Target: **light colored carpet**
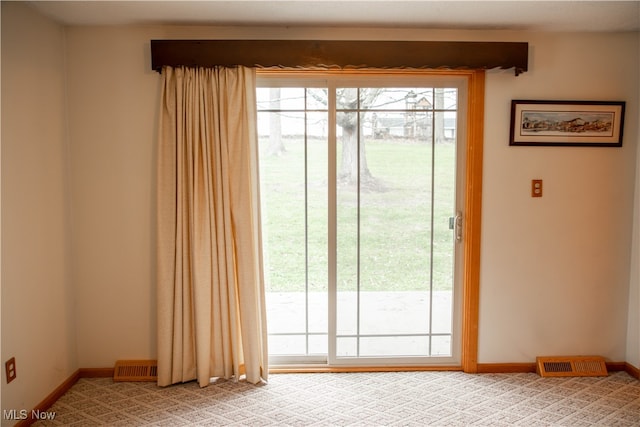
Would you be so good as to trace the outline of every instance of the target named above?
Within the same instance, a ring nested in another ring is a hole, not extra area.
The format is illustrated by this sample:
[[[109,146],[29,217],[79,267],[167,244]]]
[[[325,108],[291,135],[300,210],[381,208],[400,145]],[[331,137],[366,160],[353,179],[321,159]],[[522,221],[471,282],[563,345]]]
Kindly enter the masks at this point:
[[[92,426],[97,425],[122,426],[374,426],[462,426],[471,425],[494,426],[640,426],[640,382],[623,372],[616,372],[607,377],[563,378],[542,378],[535,374],[466,374],[459,372],[395,372],[391,373],[272,374],[268,384],[256,386],[242,382],[222,381],[205,388],[199,388],[194,382],[160,389],[153,383],[116,383],[106,378],[82,379],[48,410],[56,412],[54,421],[39,421],[36,425]]]

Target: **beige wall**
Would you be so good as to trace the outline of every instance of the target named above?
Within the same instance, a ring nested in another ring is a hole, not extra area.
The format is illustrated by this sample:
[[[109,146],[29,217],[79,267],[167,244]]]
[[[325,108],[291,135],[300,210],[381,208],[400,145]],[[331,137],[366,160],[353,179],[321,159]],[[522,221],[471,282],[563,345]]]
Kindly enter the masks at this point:
[[[68,153],[65,105],[64,29],[33,13],[22,4],[2,2],[2,133],[2,264],[1,268],[2,290],[2,364],[11,357],[16,357],[17,379],[7,385],[2,367],[2,410],[32,408],[78,369],[75,322],[75,296],[72,288],[70,262],[70,201],[68,181]],[[11,423],[3,420],[3,425]]]
[[[599,354],[618,362],[637,356],[639,332],[628,325],[639,310],[637,245],[631,262],[631,236],[638,137],[639,98],[638,75],[638,34],[600,34],[424,31],[416,30],[217,28],[193,27],[67,27],[65,43],[59,27],[49,24],[34,32],[37,17],[28,15],[30,21],[7,26],[21,36],[10,43],[15,53],[5,53],[5,21],[3,31],[3,64],[3,125],[8,114],[31,126],[3,128],[3,272],[3,356],[9,357],[23,346],[51,373],[54,362],[39,361],[40,342],[22,332],[20,312],[33,306],[30,297],[44,295],[39,309],[55,320],[27,320],[31,328],[45,329],[66,366],[109,367],[119,358],[155,358],[155,326],[154,171],[159,75],[150,70],[149,40],[155,38],[287,38],[527,41],[530,45],[530,71],[516,78],[511,70],[487,72],[479,349],[479,363],[532,362],[538,354]],[[551,99],[606,99],[627,101],[627,121],[623,148],[538,148],[508,146],[509,105],[512,98]],[[5,68],[12,69],[18,82],[40,72],[43,79],[36,92],[4,91]],[[65,158],[62,70],[63,44],[66,50],[69,153]],[[77,364],[70,353],[73,345],[67,322],[73,318],[72,296],[76,299]],[[541,200],[528,197],[531,178],[544,178],[545,194]],[[30,125],[36,107],[53,129]],[[54,80],[55,93],[40,101],[39,94]],[[39,62],[49,55],[56,58],[45,68],[22,64]],[[32,46],[27,37],[45,37],[47,42]],[[4,142],[10,132],[20,138],[20,144]],[[70,258],[66,220],[72,221]],[[65,211],[71,189],[71,213]],[[7,112],[5,105],[25,105]],[[9,304],[9,322],[5,324],[5,307]],[[70,174],[69,189],[64,178],[65,170]],[[70,296],[68,274],[75,288]],[[28,262],[35,249],[37,263]],[[7,390],[21,395],[12,383]],[[71,318],[57,318],[66,312]]]
[[[628,329],[627,332],[627,352],[626,361],[636,367],[640,369],[640,142],[639,142],[636,157],[635,201],[633,219],[633,246],[631,256],[631,276],[629,292]],[[640,111],[635,117],[635,121],[640,122]],[[640,55],[640,41],[638,45],[639,57]],[[640,32],[637,37],[640,40]]]
[[[629,305],[627,327],[627,348],[626,361],[636,367],[640,367],[640,149],[636,166],[636,187],[634,213],[633,240],[633,246],[631,262],[631,276],[629,292]]]
[[[154,163],[155,157],[154,143],[159,84],[158,75],[149,71],[145,40],[138,29],[68,29],[67,34],[69,88],[68,92],[70,125],[72,207],[74,226],[73,244],[74,250],[73,278],[76,288],[78,325],[79,363],[81,367],[111,367],[117,359],[155,357],[154,219],[155,193]]]
[[[638,132],[638,44],[637,34],[560,34],[554,35],[536,34],[524,37],[530,44],[530,71],[515,79],[507,80],[495,74],[487,78],[484,192],[479,360],[483,362],[532,361],[536,355],[581,354],[602,355],[615,362],[626,359],[627,323],[634,182]],[[506,142],[509,117],[506,111],[510,99],[579,99],[627,101],[624,146],[620,148],[577,148],[509,147]],[[529,197],[530,180],[534,178],[544,178],[544,198],[536,199]]]

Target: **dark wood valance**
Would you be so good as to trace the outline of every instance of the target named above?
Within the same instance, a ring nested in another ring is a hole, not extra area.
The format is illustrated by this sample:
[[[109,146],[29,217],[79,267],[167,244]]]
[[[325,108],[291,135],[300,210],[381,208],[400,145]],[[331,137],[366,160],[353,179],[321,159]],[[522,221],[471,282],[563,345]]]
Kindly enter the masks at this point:
[[[264,40],[151,40],[152,69],[160,72],[163,66],[186,66],[199,67],[230,66],[304,68],[331,67],[348,68],[412,68],[489,69],[497,68],[506,69],[514,68],[517,75],[528,70],[528,42],[451,42],[429,41],[358,41]]]

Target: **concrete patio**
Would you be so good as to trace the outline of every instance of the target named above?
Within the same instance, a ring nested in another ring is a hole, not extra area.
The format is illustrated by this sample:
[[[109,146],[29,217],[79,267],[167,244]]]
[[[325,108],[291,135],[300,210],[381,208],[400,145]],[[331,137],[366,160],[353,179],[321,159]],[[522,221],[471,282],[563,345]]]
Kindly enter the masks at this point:
[[[429,292],[401,291],[399,292],[360,292],[359,352],[361,356],[423,356],[429,353],[427,334],[452,334],[452,291],[434,291],[432,305],[429,300]],[[307,318],[305,311],[305,294],[301,292],[268,292],[266,296],[268,311],[268,329],[270,334],[288,334],[269,337],[270,354],[297,354],[304,353],[306,340],[305,333]],[[358,304],[356,292],[339,292],[337,298],[337,319],[338,355],[352,356],[356,354],[356,337],[358,330]],[[314,292],[308,294],[308,331],[312,334],[309,338],[309,353],[327,353],[328,312],[328,293]],[[450,335],[432,337],[431,355],[450,356]],[[430,306],[432,306],[431,331],[429,330]],[[374,334],[380,337],[369,337]],[[406,335],[401,337],[393,335]]]

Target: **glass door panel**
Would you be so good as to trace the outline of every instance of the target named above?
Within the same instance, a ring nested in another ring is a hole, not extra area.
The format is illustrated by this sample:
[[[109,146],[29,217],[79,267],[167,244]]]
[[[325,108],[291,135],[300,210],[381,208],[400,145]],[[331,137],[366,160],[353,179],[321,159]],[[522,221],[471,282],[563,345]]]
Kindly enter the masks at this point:
[[[274,358],[283,357],[288,360],[307,361],[315,359],[326,361],[328,335],[327,314],[327,206],[328,202],[327,187],[327,114],[326,89],[291,87],[264,87],[257,90],[263,244],[265,270],[267,314],[269,337],[269,353]]]
[[[397,362],[435,357],[453,357],[452,339],[453,325],[453,271],[454,249],[453,232],[449,228],[449,218],[455,215],[456,193],[456,111],[445,111],[445,93],[449,109],[457,104],[457,90],[438,88],[350,88],[337,88],[336,211],[336,290],[336,363],[348,362],[349,357],[364,362],[368,359],[392,359]]]
[[[460,87],[396,86],[357,84],[341,87],[339,77],[299,85],[288,82],[257,88],[263,237],[270,358],[274,364],[326,363],[330,365],[411,364],[456,363],[459,359],[459,299],[455,289],[456,247],[452,220],[461,205],[460,189],[456,186],[461,154],[456,148],[461,131],[458,118],[464,116],[457,106],[462,105]]]

